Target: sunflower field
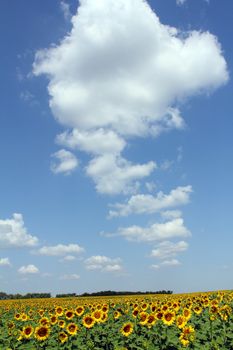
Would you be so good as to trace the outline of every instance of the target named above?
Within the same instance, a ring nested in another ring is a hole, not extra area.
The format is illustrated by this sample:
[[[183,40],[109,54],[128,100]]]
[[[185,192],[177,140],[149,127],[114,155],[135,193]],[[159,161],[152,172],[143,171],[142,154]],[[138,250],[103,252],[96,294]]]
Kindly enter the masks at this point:
[[[180,295],[160,295],[100,298],[41,299],[0,301],[0,350],[7,350],[19,349],[24,350],[60,349],[69,350],[155,350],[195,349],[199,350],[233,350],[233,291],[219,291],[217,292],[184,294]]]

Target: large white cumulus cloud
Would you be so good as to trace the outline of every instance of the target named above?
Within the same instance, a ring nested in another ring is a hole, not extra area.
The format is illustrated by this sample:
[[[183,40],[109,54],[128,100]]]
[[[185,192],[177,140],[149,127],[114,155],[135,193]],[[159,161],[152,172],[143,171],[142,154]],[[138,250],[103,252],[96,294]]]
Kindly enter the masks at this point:
[[[214,89],[225,83],[228,79],[227,67],[216,37],[208,32],[202,32],[192,31],[188,33],[183,33],[174,28],[162,24],[146,2],[141,0],[81,0],[77,13],[72,19],[72,31],[57,45],[45,50],[38,51],[36,55],[33,70],[35,75],[46,74],[49,80],[48,89],[50,97],[50,106],[56,119],[63,125],[74,130],[59,139],[67,144],[75,144],[83,150],[93,154],[93,157],[102,152],[101,157],[106,151],[106,145],[96,142],[94,147],[90,148],[90,143],[85,143],[85,138],[89,135],[92,141],[98,138],[100,133],[113,136],[116,146],[112,153],[118,153],[124,149],[126,139],[130,136],[136,136],[157,135],[163,131],[175,128],[182,128],[184,123],[177,105],[178,101],[189,96],[208,90]],[[98,177],[87,167],[97,186],[97,191],[111,193],[110,189],[99,186]],[[119,166],[116,155],[114,164]],[[119,186],[119,191],[123,192],[122,186]],[[127,187],[127,182],[123,184]]]

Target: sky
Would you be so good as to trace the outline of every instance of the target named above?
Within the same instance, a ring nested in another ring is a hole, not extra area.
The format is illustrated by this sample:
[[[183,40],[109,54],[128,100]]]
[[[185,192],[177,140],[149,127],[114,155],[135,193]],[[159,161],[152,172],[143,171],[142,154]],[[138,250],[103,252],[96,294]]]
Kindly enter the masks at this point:
[[[147,2],[140,0],[80,0],[22,1],[2,0],[0,6],[1,47],[0,184],[0,290],[9,293],[49,292],[53,295],[60,293],[80,293],[107,290],[155,291],[166,289],[178,293],[232,288],[232,251],[233,163],[232,78],[233,52],[232,43],[233,29],[231,17],[233,3],[228,0],[151,0]]]

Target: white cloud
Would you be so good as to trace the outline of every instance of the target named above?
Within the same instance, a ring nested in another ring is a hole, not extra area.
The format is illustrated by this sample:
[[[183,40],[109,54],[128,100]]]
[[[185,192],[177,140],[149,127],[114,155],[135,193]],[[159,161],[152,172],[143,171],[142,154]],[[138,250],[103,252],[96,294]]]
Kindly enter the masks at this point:
[[[167,219],[171,219],[178,218],[182,216],[182,212],[179,210],[166,210],[168,211],[164,211],[160,213],[163,218]]]
[[[96,184],[96,188],[98,192],[103,193],[111,194],[124,193],[132,193],[136,191],[138,187],[138,182],[135,180],[142,179],[145,177],[150,175],[152,171],[156,168],[155,162],[149,162],[145,164],[132,164],[128,161],[121,157],[117,157],[111,154],[107,154],[94,158],[89,164],[87,168],[87,174],[93,179]]]
[[[34,265],[32,264],[28,264],[30,265],[20,267],[18,270],[19,273],[22,274],[35,274],[39,273],[39,269]]]
[[[10,266],[11,264],[9,258],[8,257],[6,258],[0,258],[0,266]]]
[[[70,8],[69,4],[64,1],[61,1],[60,4],[61,12],[62,10],[65,20],[69,20],[70,19],[72,15],[71,16]]]
[[[82,0],[76,15],[72,17],[72,29],[58,45],[37,52],[33,67],[34,76],[45,74],[49,77],[48,91],[50,98],[50,107],[57,121],[64,126],[74,130],[62,136],[58,136],[58,140],[89,153],[94,157],[87,166],[87,174],[92,177],[99,192],[108,193],[128,192],[135,187],[135,181],[149,175],[154,168],[151,163],[134,165],[126,161],[121,154],[130,137],[137,136],[144,137],[150,135],[156,136],[167,130],[184,128],[185,124],[179,111],[179,103],[190,96],[217,88],[228,81],[227,67],[217,38],[208,32],[191,31],[184,33],[162,23],[144,0],[104,0],[100,1]],[[110,176],[116,185],[116,190],[112,189],[109,180]],[[124,172],[128,173],[122,181],[122,177]],[[113,143],[108,142],[112,136]],[[128,175],[133,172],[135,176]],[[110,168],[114,169],[111,173]]]
[[[172,260],[167,260],[163,261],[160,265],[165,266],[177,266],[181,264],[177,259],[170,259]]]
[[[188,243],[184,241],[180,241],[176,243],[174,243],[169,241],[165,241],[160,243],[152,250],[151,255],[151,257],[154,257],[160,259],[171,259],[169,258],[174,257],[178,254],[187,250],[188,248]]]
[[[62,276],[59,278],[62,280],[76,280],[80,279],[80,275],[76,274],[66,274]]]
[[[75,256],[71,255],[68,255],[66,256],[59,261],[64,262],[68,262],[73,261],[77,259]]]
[[[117,258],[113,259],[105,256],[96,255],[98,256],[92,256],[89,258],[85,260],[85,266],[87,270],[99,270],[103,272],[118,272],[122,270],[121,262],[121,258]]]
[[[24,224],[23,218],[22,214],[17,213],[13,214],[13,215],[12,219],[0,220],[0,247],[4,247],[2,248],[9,247],[31,247],[37,245],[38,241],[38,238],[29,234]]]
[[[148,227],[143,227],[134,225],[129,227],[123,228],[118,228],[118,235],[122,236],[130,241],[145,242],[161,241],[177,237],[189,237],[191,234],[189,230],[185,227],[182,218],[177,218],[170,221],[163,223],[155,223]]]
[[[177,5],[179,5],[179,6],[184,4],[186,1],[187,0],[176,0]]]
[[[123,204],[121,203],[117,203],[111,206],[115,209],[109,211],[109,217],[123,216],[127,216],[131,214],[151,214],[170,207],[175,207],[189,203],[189,198],[192,191],[192,186],[185,186],[183,187],[178,187],[174,189],[167,195],[160,191],[156,196],[149,194],[141,194],[133,195],[127,202]]]
[[[51,168],[52,172],[56,174],[60,173],[69,174],[78,166],[78,161],[75,155],[69,151],[65,150],[66,149],[62,149],[56,152],[57,153],[52,154],[53,159],[54,159],[52,163],[51,164]]]
[[[72,254],[79,254],[83,252],[84,252],[84,248],[79,246],[78,244],[69,244],[67,245],[59,244],[55,246],[45,246],[39,249],[38,249],[37,253],[41,255],[50,256],[63,256],[71,253]]]

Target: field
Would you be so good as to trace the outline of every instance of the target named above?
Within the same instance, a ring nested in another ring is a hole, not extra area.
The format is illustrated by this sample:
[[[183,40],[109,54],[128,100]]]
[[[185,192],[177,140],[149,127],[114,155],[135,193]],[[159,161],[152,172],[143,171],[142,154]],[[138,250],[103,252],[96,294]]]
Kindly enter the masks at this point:
[[[210,293],[197,293],[181,295],[156,295],[104,298],[91,298],[15,300],[0,302],[0,350],[20,349],[24,350],[31,349],[39,349],[114,350],[157,350],[193,349],[208,350],[233,350],[233,291],[219,291]]]

